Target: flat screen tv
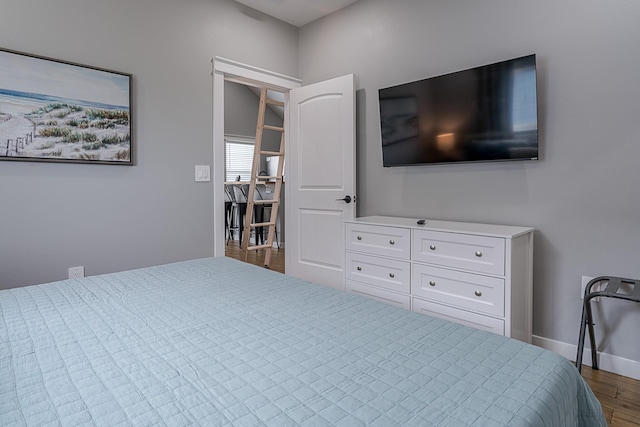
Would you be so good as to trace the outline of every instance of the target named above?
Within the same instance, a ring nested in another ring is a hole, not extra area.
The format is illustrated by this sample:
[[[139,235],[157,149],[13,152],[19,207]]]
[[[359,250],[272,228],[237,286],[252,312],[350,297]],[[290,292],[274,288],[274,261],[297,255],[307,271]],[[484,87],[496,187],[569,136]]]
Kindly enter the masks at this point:
[[[525,160],[538,159],[537,97],[536,92],[536,59],[535,54],[509,60],[386,88],[379,89],[379,102],[381,125],[383,163],[384,167],[459,162]]]

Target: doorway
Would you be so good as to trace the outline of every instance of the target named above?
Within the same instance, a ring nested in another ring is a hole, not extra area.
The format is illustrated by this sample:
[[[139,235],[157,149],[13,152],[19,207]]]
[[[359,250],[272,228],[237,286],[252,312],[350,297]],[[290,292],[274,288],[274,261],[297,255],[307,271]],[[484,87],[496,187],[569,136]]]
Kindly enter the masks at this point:
[[[212,175],[214,184],[213,192],[214,206],[214,256],[227,256],[227,235],[225,225],[226,209],[224,209],[225,195],[224,187],[221,183],[227,182],[225,175],[225,132],[225,113],[227,113],[227,106],[225,100],[225,89],[229,89],[229,84],[237,84],[251,88],[258,88],[265,87],[270,90],[282,93],[284,97],[285,107],[282,118],[286,121],[287,113],[286,104],[288,100],[288,92],[292,89],[300,86],[300,80],[222,58],[214,58],[213,84],[214,88],[213,123],[214,144],[213,149],[213,171]],[[239,247],[229,249],[229,256],[240,258],[241,253]],[[284,211],[281,206],[280,213],[282,228],[285,229]],[[255,138],[256,119],[251,125],[252,134]],[[284,270],[284,253],[281,253],[282,257],[282,270]],[[278,252],[274,250],[272,257]],[[239,242],[229,242],[234,245]]]
[[[349,74],[302,87],[299,80],[216,57],[214,64],[214,102],[213,111],[214,157],[213,184],[224,182],[224,82],[231,81],[284,93],[284,127],[286,131],[286,155],[284,175],[288,178],[285,190],[287,205],[285,222],[287,231],[286,274],[343,290],[345,285],[344,222],[355,217],[355,177],[355,75]],[[225,256],[224,209],[224,186],[214,185],[214,256]]]

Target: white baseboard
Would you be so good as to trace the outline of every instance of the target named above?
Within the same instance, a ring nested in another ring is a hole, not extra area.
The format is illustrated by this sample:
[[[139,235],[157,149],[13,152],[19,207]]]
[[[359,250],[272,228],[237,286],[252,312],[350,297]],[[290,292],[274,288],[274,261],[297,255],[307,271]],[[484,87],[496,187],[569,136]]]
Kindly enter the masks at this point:
[[[640,380],[640,362],[600,352],[598,353],[599,359],[599,369],[600,369],[638,380]],[[532,342],[535,345],[554,352],[574,362],[576,358],[577,350],[578,346],[533,335]],[[591,366],[591,349],[585,345],[582,364]]]

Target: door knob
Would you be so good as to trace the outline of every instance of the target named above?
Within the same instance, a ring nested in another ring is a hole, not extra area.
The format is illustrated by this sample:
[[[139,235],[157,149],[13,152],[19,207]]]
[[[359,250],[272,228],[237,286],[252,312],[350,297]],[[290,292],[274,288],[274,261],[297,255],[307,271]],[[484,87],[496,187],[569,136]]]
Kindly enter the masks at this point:
[[[343,201],[348,204],[348,202],[349,204],[352,200],[351,196],[347,195],[344,198],[340,199],[336,199],[336,201]]]

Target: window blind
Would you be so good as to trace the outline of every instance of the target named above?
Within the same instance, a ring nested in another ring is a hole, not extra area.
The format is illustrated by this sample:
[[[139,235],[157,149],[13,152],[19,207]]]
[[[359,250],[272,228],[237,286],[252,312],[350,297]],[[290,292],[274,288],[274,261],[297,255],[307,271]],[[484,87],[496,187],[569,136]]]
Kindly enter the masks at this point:
[[[238,176],[240,176],[240,181],[249,181],[251,176],[254,150],[255,140],[249,138],[229,137],[225,137],[225,181],[236,181]]]

